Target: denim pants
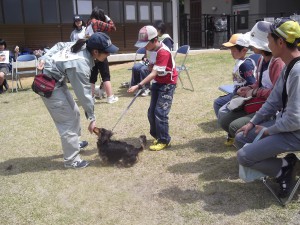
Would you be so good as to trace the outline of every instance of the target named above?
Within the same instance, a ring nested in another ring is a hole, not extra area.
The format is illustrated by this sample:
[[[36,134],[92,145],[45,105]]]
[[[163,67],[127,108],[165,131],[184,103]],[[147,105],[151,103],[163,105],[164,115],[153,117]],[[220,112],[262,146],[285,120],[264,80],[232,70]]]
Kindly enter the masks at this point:
[[[216,116],[218,119],[218,113],[220,108],[230,101],[234,95],[235,94],[231,93],[223,96],[221,96],[214,100],[214,104],[213,105]]]
[[[131,86],[136,85],[139,83],[150,74],[150,72],[147,66],[143,63],[136,63],[132,68],[132,75],[131,82]],[[145,84],[145,87],[148,88],[149,88],[150,84]]]
[[[286,132],[278,133],[273,135],[267,136],[254,143],[252,143],[255,138],[257,134],[255,132],[255,127],[248,132],[246,138],[241,131],[236,135],[235,140],[235,146],[239,149],[237,153],[237,157],[239,164],[259,171],[271,177],[275,177],[281,169],[282,165],[282,159],[276,156],[282,153],[298,151],[300,150],[300,140],[291,132]],[[275,120],[270,120],[259,125],[266,127],[274,126]],[[245,146],[246,143],[251,143],[251,144]]]
[[[168,144],[171,140],[169,133],[169,126],[168,115],[170,111],[173,99],[174,89],[175,91],[176,85],[174,84],[165,84],[153,83],[151,87],[151,98],[150,105],[148,111],[148,118],[150,125],[150,133],[154,138],[158,140],[159,143],[163,143]]]

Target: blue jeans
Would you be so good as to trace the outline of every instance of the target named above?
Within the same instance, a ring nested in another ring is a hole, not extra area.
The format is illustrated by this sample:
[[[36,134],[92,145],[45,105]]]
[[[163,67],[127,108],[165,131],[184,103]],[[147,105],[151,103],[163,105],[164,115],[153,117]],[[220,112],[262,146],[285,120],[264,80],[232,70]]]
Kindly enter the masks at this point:
[[[168,115],[170,111],[173,99],[174,89],[175,91],[176,85],[174,84],[164,84],[152,83],[151,90],[151,98],[150,105],[148,111],[148,118],[150,125],[150,133],[154,138],[158,140],[159,143],[163,143],[168,144],[171,140],[169,133],[169,128]]]
[[[214,100],[214,104],[213,105],[216,116],[218,119],[218,113],[220,108],[231,100],[234,95],[235,94],[231,93],[223,96],[221,96]]]
[[[150,74],[150,72],[147,66],[143,63],[136,63],[132,68],[132,73],[131,86],[136,85],[139,83]],[[145,84],[145,87],[148,88],[149,88],[150,84]]]

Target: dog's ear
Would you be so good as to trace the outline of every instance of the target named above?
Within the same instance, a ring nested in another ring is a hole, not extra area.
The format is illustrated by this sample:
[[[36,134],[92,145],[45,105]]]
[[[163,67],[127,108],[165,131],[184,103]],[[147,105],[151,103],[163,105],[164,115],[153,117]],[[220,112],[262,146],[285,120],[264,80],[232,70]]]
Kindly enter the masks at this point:
[[[93,131],[94,133],[99,136],[100,133],[100,129],[96,127],[93,129]]]

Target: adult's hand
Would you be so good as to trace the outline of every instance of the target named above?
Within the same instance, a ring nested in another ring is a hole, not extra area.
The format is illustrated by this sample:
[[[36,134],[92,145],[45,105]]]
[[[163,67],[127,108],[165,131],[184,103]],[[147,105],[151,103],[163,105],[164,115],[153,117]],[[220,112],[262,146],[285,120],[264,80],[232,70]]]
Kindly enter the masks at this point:
[[[88,127],[89,132],[92,134],[94,129],[96,126],[96,121],[94,120],[95,121],[91,121]]]
[[[255,128],[255,133],[257,134],[264,128],[266,127],[260,125],[256,125]],[[263,134],[263,137],[269,136],[268,130],[266,129]]]
[[[43,60],[39,60],[39,62],[37,66],[37,69],[42,71],[44,68],[45,61]]]
[[[248,133],[254,126],[255,125],[251,122],[248,123],[239,129],[236,133],[243,132],[244,137],[246,137]]]

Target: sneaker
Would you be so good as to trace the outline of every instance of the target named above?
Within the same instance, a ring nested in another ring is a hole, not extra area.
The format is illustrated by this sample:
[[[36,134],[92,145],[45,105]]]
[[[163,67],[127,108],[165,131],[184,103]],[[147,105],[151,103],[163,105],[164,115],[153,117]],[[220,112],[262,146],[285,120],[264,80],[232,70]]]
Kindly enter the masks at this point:
[[[146,97],[150,95],[150,93],[151,93],[149,89],[147,89],[143,91],[141,95],[142,97]]]
[[[113,95],[109,97],[107,97],[107,103],[111,104],[117,102],[118,101],[118,97],[117,97]]]
[[[150,146],[149,149],[153,151],[159,151],[164,149],[170,146],[170,142],[169,144],[163,143],[157,143],[155,144]]]
[[[225,140],[224,145],[228,147],[233,146],[234,142],[234,138],[232,138],[228,137],[226,141]]]
[[[104,89],[97,85],[96,87],[95,85],[95,91],[94,89],[95,96],[96,98],[101,99],[106,97],[106,93]]]
[[[88,142],[86,141],[80,141],[79,143],[79,147],[81,150],[88,146]]]
[[[295,176],[294,169],[298,159],[296,155],[292,153],[291,153],[287,155],[283,158],[288,162],[288,165],[284,167],[282,167],[282,173],[276,180],[277,183],[279,183],[279,190],[278,197],[281,198],[286,198],[289,194],[291,191],[293,187],[292,187],[295,180]]]
[[[65,161],[64,166],[67,168],[71,168],[78,169],[87,167],[89,164],[89,162],[81,159],[80,156],[81,155],[78,155],[72,160]]]

